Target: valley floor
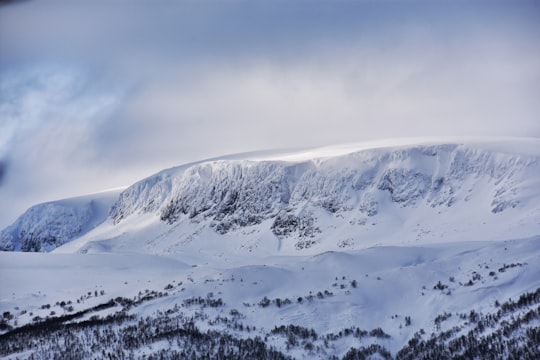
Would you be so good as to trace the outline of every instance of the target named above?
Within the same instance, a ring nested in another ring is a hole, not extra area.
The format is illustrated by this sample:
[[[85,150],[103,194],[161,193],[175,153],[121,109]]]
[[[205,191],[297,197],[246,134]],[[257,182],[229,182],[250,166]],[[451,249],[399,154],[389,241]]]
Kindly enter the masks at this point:
[[[237,260],[226,266],[207,264],[204,257],[188,259],[135,254],[46,254],[0,252],[0,307],[1,317],[0,356],[5,359],[84,358],[273,358],[344,358],[348,359],[375,358],[425,359],[440,358],[507,358],[534,359],[540,357],[540,238],[489,242],[470,242],[412,246],[376,247],[346,252],[328,252],[312,256],[254,256]]]

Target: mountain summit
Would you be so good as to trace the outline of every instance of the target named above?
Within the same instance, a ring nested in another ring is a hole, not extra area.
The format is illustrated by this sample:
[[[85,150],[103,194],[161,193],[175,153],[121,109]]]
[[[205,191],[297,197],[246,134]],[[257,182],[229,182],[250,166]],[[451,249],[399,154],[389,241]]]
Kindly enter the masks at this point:
[[[57,251],[68,252],[83,252],[115,249],[155,253],[174,253],[192,248],[221,252],[226,248],[233,252],[256,251],[293,253],[299,251],[318,252],[346,248],[363,248],[377,244],[421,243],[472,239],[481,240],[531,236],[540,232],[540,140],[470,140],[446,141],[423,140],[350,145],[291,152],[238,155],[204,161],[162,171],[129,187],[119,195],[105,220],[100,226],[66,237],[66,241],[50,242],[51,222],[41,221],[42,228],[25,229],[24,216],[0,235],[3,249],[28,250],[49,250],[56,244],[72,241]],[[61,216],[44,208],[41,218],[54,217],[54,224],[80,219],[79,227],[84,228],[85,217]],[[24,245],[40,240],[43,244],[30,247]]]

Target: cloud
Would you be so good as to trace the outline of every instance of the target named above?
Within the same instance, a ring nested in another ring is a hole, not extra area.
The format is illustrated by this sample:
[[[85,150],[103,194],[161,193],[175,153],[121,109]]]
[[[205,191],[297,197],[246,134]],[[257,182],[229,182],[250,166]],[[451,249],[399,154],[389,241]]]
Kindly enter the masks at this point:
[[[538,107],[534,94],[538,94],[537,85],[540,79],[538,66],[532,61],[537,55],[527,57],[505,55],[511,48],[502,51],[485,46],[473,46],[457,55],[446,51],[436,44],[431,44],[426,54],[426,45],[413,52],[408,44],[382,53],[375,49],[341,50],[315,59],[308,57],[282,63],[255,60],[204,67],[190,73],[191,79],[187,79],[183,71],[167,71],[168,79],[148,83],[129,100],[113,126],[105,128],[101,138],[110,136],[125,145],[116,148],[111,160],[129,162],[133,158],[144,161],[156,158],[179,162],[189,156],[202,157],[263,148],[306,146],[388,137],[432,135],[532,136],[540,134],[537,116]],[[134,150],[128,147],[128,143],[153,144],[151,148],[139,147]],[[106,145],[103,150],[113,154],[113,149]],[[119,144],[109,141],[115,147]]]
[[[19,3],[23,3],[29,0],[0,0],[0,6],[10,5],[14,5]]]
[[[7,161],[3,160],[0,160],[0,185],[1,187],[5,176],[6,175],[8,166]]]
[[[78,131],[82,135],[90,124],[96,125],[107,118],[108,112],[119,99],[121,95],[117,86],[102,87],[92,73],[75,68],[62,65],[44,65],[27,68],[17,69],[4,73],[0,83],[0,116],[3,120],[0,124],[0,155],[7,156],[42,138],[49,143],[49,147],[61,147],[83,140],[82,136],[71,136]]]
[[[97,78],[98,74],[63,65],[52,65],[20,68],[4,73],[0,81],[0,155],[2,175],[0,193],[3,203],[10,203],[11,207],[4,207],[0,215],[0,220],[13,210],[22,211],[20,199],[33,197],[37,201],[44,201],[79,193],[86,187],[93,186],[94,191],[107,184],[95,176],[105,176],[94,158],[95,152],[91,137],[93,129],[102,126],[113,113],[123,94],[120,87],[108,84],[104,89]]]

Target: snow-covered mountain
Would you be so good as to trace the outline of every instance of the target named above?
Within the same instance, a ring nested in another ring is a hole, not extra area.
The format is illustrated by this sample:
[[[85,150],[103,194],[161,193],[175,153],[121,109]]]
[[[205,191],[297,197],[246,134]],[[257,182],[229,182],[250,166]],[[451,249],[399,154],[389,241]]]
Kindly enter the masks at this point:
[[[0,357],[8,359],[91,358],[360,359],[506,358],[539,359],[540,353],[540,140],[429,139],[351,145],[281,153],[257,153],[229,156],[167,169],[120,192],[37,205],[2,232],[3,246],[12,250],[53,250],[43,254],[0,251]]]
[[[0,232],[0,250],[17,251],[50,251],[88,232],[106,220],[111,207],[117,199],[120,190],[114,190],[91,195],[38,204],[30,208],[11,225]]]
[[[156,253],[172,253],[189,249],[190,244],[199,248],[215,249],[215,240],[232,248],[288,253],[308,249],[313,253],[344,248],[364,248],[371,245],[473,239],[500,239],[532,236],[540,232],[540,141],[532,139],[488,140],[458,139],[461,141],[408,141],[349,145],[294,152],[245,154],[204,161],[162,171],[129,187],[116,198],[106,221],[105,212],[117,194],[112,193],[76,200],[62,201],[38,205],[30,209],[0,235],[0,247],[7,250],[48,251],[78,238],[59,252],[97,251],[114,249]]]
[[[134,184],[121,193],[111,211],[109,220],[96,230],[59,250],[65,252],[114,249],[158,253],[173,253],[191,248],[222,251],[221,244],[237,251],[288,253],[305,250],[310,253],[347,248],[358,249],[377,244],[390,244],[459,241],[465,239],[488,240],[531,236],[540,233],[540,142],[536,140],[469,141],[456,142],[417,142],[388,145],[354,145],[287,153],[239,156],[200,162],[166,170]]]

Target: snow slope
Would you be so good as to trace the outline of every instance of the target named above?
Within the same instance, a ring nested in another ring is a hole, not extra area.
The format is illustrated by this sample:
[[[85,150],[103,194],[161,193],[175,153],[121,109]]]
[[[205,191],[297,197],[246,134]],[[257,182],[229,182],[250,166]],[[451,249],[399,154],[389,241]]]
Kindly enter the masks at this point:
[[[85,234],[106,220],[111,207],[117,199],[120,189],[80,197],[67,199],[39,204],[30,208],[11,225],[0,233],[0,250],[31,251],[49,251]]]
[[[45,244],[42,250],[52,250],[57,244],[45,243],[52,236],[66,243],[49,253],[0,252],[0,357],[7,359],[48,358],[150,358],[355,359],[509,358],[538,359],[540,348],[540,139],[415,139],[406,141],[348,145],[309,150],[235,155],[164,170],[117,194],[38,205],[1,234],[9,234],[14,249],[23,249],[22,235],[39,233]],[[93,216],[86,215],[88,204],[101,204]]]
[[[133,185],[120,194],[107,222],[93,231],[58,250],[59,252],[132,251],[166,254],[198,251],[243,255],[257,251],[278,254],[296,254],[299,250],[311,254],[342,249],[359,249],[379,244],[429,243],[468,240],[490,240],[532,236],[540,233],[540,141],[532,139],[480,140],[476,139],[416,140],[408,142],[358,144],[294,152],[240,155],[191,164],[163,171]]]
[[[333,356],[343,357],[351,349],[378,344],[395,356],[420,332],[419,338],[426,341],[452,330],[452,338],[468,334],[477,324],[469,319],[472,309],[478,317],[497,313],[506,301],[540,289],[540,237],[526,239],[486,242],[465,242],[417,246],[382,246],[346,252],[327,252],[316,255],[245,257],[241,263],[221,266],[199,262],[185,262],[161,256],[130,254],[44,254],[0,253],[0,311],[9,313],[7,325],[15,327],[43,322],[62,316],[88,311],[84,316],[68,322],[78,321],[82,324],[74,329],[67,329],[69,336],[52,327],[41,334],[29,328],[26,337],[18,337],[17,332],[0,338],[0,356],[24,358],[41,354],[48,358],[57,353],[55,342],[77,339],[79,356],[90,358],[102,350],[136,358],[165,351],[182,350],[194,346],[194,340],[181,343],[186,326],[241,339],[263,338],[265,344],[296,358],[327,359]],[[523,316],[531,309],[535,311],[529,322],[513,329],[505,338],[519,340],[528,328],[540,327],[539,300],[502,314],[501,320],[473,335],[479,339],[488,335]],[[313,330],[318,336],[291,340],[291,336],[276,330],[283,326]],[[174,341],[161,342],[155,329],[164,325]],[[105,343],[92,338],[99,331],[105,331],[106,337],[118,337],[117,341]],[[136,346],[124,342],[128,335],[147,340]],[[143,324],[150,321],[152,325],[147,335]],[[107,316],[119,319],[108,326]],[[9,344],[18,344],[12,348],[5,348]],[[509,354],[499,353],[499,359]],[[83,322],[90,319],[97,324]]]

